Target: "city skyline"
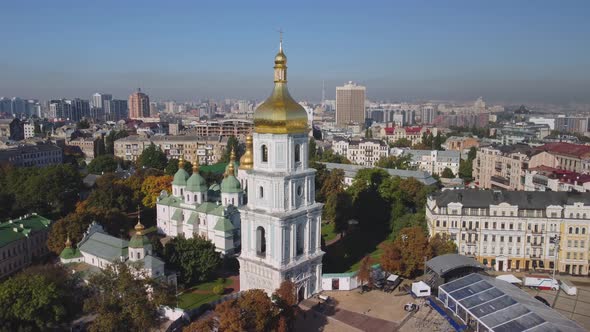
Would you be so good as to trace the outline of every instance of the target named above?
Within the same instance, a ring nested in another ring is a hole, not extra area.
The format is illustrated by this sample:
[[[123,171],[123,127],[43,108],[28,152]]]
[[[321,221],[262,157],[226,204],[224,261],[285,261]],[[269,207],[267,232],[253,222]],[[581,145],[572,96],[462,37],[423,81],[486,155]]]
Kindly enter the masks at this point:
[[[340,6],[302,2],[295,4],[277,4],[227,2],[223,4],[175,2],[173,7],[153,2],[126,2],[122,4],[112,1],[94,3],[26,1],[1,5],[5,14],[0,35],[12,46],[0,55],[0,70],[4,77],[0,85],[0,95],[45,99],[64,97],[89,97],[98,90],[125,98],[139,86],[155,100],[209,98],[265,99],[271,89],[267,54],[278,49],[278,27],[285,29],[285,48],[290,57],[290,84],[298,100],[320,101],[324,80],[327,98],[334,99],[335,87],[351,80],[367,87],[367,99],[398,101],[443,100],[469,101],[481,96],[493,103],[588,103],[590,49],[585,42],[590,26],[583,18],[589,4],[581,1],[559,4],[548,2],[497,2],[489,5],[455,0],[451,5],[426,2],[404,4],[340,2]],[[107,17],[91,13],[109,8]]]

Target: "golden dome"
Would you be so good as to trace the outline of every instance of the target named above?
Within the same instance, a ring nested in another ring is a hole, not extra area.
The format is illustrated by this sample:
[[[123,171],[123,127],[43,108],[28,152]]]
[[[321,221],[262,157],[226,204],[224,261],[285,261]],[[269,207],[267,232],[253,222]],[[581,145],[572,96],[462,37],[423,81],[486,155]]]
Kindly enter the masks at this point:
[[[287,86],[287,58],[282,49],[282,41],[279,50],[275,57],[274,76],[274,88],[270,97],[257,108],[254,114],[254,129],[256,133],[286,134],[289,133],[304,133],[308,131],[307,120],[308,122],[307,113],[304,108],[293,99],[289,93]]]
[[[248,170],[253,168],[253,141],[252,134],[251,136],[250,134],[246,136],[246,150],[240,160],[240,164],[239,168],[243,170]]]

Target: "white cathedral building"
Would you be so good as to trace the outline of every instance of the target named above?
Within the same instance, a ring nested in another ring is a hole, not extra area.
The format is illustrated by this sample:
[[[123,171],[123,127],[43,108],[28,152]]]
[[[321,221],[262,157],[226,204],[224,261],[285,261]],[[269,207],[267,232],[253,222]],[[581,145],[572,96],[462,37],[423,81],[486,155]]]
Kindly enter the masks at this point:
[[[254,133],[247,137],[245,154],[241,158],[237,175],[233,158],[228,166],[220,188],[219,198],[208,197],[216,192],[206,186],[196,167],[190,177],[181,166],[175,176],[171,195],[162,195],[157,202],[157,223],[159,232],[171,236],[183,235],[188,238],[199,235],[214,242],[218,251],[227,254],[239,253],[240,273],[240,290],[263,289],[270,295],[287,279],[295,282],[299,300],[307,298],[321,290],[322,257],[321,244],[321,220],[322,204],[315,202],[315,169],[308,168],[308,120],[306,110],[290,96],[287,87],[287,58],[283,52],[282,41],[274,65],[274,88],[270,97],[255,110],[254,117]]]

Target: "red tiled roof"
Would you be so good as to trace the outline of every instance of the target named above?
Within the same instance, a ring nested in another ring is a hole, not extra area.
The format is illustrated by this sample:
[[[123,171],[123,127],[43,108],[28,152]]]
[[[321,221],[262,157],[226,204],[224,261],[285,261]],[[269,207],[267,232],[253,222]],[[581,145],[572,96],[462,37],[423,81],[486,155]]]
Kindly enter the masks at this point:
[[[386,135],[392,135],[394,133],[394,129],[396,128],[393,127],[386,127],[385,129],[384,127]]]
[[[579,158],[585,155],[590,155],[590,146],[560,142],[555,143],[549,143],[542,146],[536,148],[537,151],[544,151],[555,154],[571,156],[577,157]]]
[[[422,129],[422,127],[406,127],[404,128],[407,134],[414,134],[419,133]]]

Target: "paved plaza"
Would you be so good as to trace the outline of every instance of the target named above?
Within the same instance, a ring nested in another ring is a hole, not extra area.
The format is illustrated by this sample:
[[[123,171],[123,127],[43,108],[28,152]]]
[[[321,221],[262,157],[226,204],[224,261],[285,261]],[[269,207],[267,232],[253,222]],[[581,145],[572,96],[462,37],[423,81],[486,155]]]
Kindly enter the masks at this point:
[[[296,326],[296,331],[369,331],[373,332],[408,331],[453,331],[447,321],[431,308],[423,305],[424,300],[414,299],[408,295],[401,295],[396,291],[389,293],[375,290],[361,294],[358,289],[350,291],[326,291],[321,294],[330,296],[331,300],[327,303],[314,298],[303,301],[300,306],[305,312],[305,318],[300,316]],[[402,308],[407,303],[415,303],[420,305],[420,310],[415,313],[408,313]]]

